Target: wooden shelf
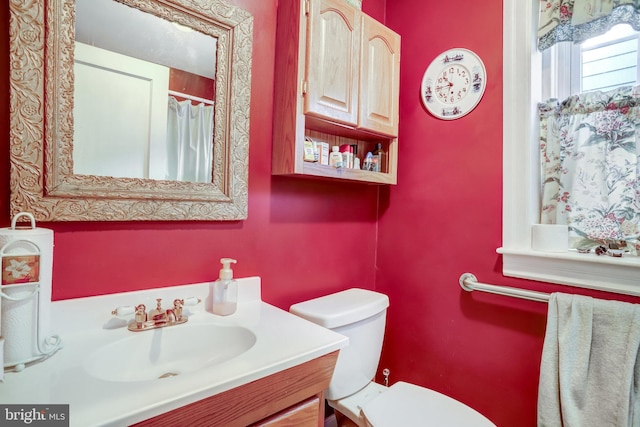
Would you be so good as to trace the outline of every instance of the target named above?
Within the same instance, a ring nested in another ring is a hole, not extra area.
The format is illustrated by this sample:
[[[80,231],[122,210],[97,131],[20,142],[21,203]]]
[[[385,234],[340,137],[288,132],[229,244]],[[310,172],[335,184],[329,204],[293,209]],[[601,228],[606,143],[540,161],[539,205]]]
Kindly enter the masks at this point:
[[[395,177],[388,173],[375,172],[360,170],[345,168],[336,168],[329,166],[304,161],[303,166],[302,174],[312,177],[337,179],[340,180],[345,180],[356,181],[373,184],[395,184]]]

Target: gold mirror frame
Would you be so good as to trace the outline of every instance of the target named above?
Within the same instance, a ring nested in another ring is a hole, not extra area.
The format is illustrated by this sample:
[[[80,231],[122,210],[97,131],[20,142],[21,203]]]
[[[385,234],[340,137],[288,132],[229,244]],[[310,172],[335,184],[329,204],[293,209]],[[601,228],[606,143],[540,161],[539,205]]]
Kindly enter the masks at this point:
[[[189,27],[218,38],[217,49],[213,179],[211,183],[199,183],[73,174],[73,60],[75,25],[75,0],[10,0],[10,161],[11,217],[20,212],[31,212],[39,221],[232,220],[246,219],[248,200],[248,170],[249,120],[253,22],[251,14],[222,0],[116,0],[124,4]]]

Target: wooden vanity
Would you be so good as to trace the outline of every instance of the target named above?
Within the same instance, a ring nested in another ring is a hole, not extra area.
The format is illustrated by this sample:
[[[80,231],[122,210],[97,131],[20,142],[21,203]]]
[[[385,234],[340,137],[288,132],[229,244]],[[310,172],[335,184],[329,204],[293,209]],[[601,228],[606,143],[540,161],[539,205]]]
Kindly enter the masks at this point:
[[[338,351],[326,355],[266,377],[146,420],[134,425],[140,427],[173,427],[177,426],[240,427],[250,426],[255,427],[321,427],[324,422],[324,391],[329,385],[338,355]]]

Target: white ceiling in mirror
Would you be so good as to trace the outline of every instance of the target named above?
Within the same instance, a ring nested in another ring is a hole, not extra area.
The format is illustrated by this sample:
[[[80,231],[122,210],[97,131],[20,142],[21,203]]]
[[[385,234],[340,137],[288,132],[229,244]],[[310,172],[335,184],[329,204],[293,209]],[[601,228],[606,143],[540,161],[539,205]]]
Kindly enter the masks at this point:
[[[187,26],[165,20],[112,0],[76,0],[75,40],[86,44],[172,68],[175,68],[213,79],[215,78],[216,38],[194,30]]]
[[[238,220],[247,218],[248,181],[249,117],[253,30],[253,19],[250,13],[223,0],[116,0],[124,5],[187,27],[215,39],[215,54],[212,58],[211,69],[215,71],[213,169],[212,182],[189,182],[77,174],[73,173],[74,87],[75,0],[10,0],[10,146],[10,161],[11,217],[22,211],[31,212],[39,221],[99,221]],[[109,28],[114,34],[122,30],[121,24]],[[147,46],[148,50],[156,49],[155,44]]]

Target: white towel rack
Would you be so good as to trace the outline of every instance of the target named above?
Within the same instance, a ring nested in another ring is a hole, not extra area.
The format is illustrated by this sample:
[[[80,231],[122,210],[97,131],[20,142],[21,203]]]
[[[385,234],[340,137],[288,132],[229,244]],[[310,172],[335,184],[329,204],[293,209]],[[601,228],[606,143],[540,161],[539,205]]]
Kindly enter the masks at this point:
[[[501,295],[510,296],[540,302],[548,302],[550,295],[546,293],[535,291],[490,284],[480,283],[474,275],[470,273],[465,273],[460,276],[459,282],[461,287],[466,291],[471,292],[475,290]]]

